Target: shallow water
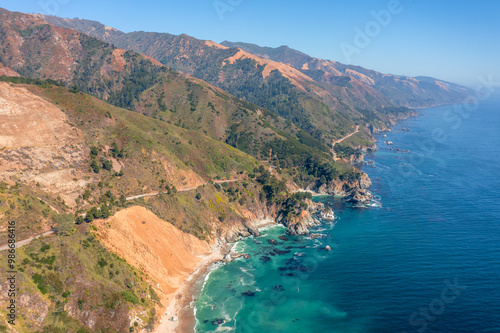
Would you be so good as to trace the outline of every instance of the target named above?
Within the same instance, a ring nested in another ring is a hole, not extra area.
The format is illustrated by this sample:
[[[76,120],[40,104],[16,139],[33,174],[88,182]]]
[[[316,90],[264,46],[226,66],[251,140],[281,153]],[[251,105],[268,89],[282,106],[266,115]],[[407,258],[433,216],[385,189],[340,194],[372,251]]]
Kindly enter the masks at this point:
[[[280,227],[267,229],[261,237],[242,240],[237,246],[240,252],[251,254],[250,260],[241,259],[223,266],[212,272],[205,285],[197,303],[197,332],[225,331],[238,332],[500,332],[500,102],[489,100],[462,122],[447,106],[420,111],[423,115],[403,122],[384,138],[379,136],[379,151],[366,155],[365,160],[374,160],[374,165],[363,167],[374,183],[371,191],[379,197],[379,207],[358,208],[348,206],[339,199],[323,198],[319,200],[332,206],[337,216],[336,223],[326,223],[312,231],[327,235],[323,240],[303,236],[289,237],[288,241],[279,240],[285,229]],[[408,153],[396,152],[383,144],[383,140],[394,141],[394,148],[412,151]],[[267,239],[278,239],[278,245],[268,244]],[[290,253],[270,255],[276,249]],[[329,253],[322,249],[329,244],[333,250]],[[215,319],[223,319],[223,324],[213,325]],[[242,295],[247,291],[256,292],[254,296]],[[409,128],[411,132],[401,132],[402,128]],[[269,257],[270,261],[264,262],[263,256]]]

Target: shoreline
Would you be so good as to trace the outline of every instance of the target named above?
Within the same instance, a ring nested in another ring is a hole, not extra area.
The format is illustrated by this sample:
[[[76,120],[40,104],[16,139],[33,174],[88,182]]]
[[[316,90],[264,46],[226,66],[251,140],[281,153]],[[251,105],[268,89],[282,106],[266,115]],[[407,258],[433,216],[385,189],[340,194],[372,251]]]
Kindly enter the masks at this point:
[[[231,255],[233,247],[239,240],[232,243],[222,242],[214,246],[214,252],[202,258],[176,291],[172,294],[172,298],[163,311],[159,321],[159,325],[155,328],[154,333],[179,333],[194,332],[196,323],[194,302],[201,292],[206,277],[212,270],[212,265],[225,260],[226,255]],[[271,218],[265,218],[254,221],[253,226],[260,231],[269,227],[281,225]]]
[[[195,303],[202,290],[207,275],[213,272],[212,265],[218,262],[227,262],[227,255],[232,256],[234,246],[241,239],[230,243],[223,241],[216,242],[213,246],[214,252],[207,256],[203,256],[194,269],[189,274],[178,289],[172,294],[172,298],[164,310],[159,320],[159,324],[153,332],[156,333],[179,333],[194,332],[196,326],[195,309]],[[260,232],[270,227],[277,226],[282,226],[282,224],[278,223],[272,218],[261,218],[252,222],[252,226]],[[336,197],[340,198],[343,196],[336,196],[329,194],[322,194],[311,190],[302,189],[293,191],[293,193],[302,192],[311,193],[313,197]],[[231,257],[230,261],[240,257]]]
[[[207,277],[210,273],[218,268],[212,266],[218,262],[226,262],[227,255],[232,255],[234,247],[240,239],[232,243],[220,242],[214,246],[215,249],[213,253],[202,258],[195,268],[182,283],[178,290],[173,294],[174,296],[167,306],[165,312],[161,315],[160,323],[154,331],[156,333],[170,332],[175,333],[188,333],[195,332],[196,325],[195,308],[195,302],[201,293]],[[270,218],[257,219],[251,224],[260,232],[270,227],[283,225]],[[377,133],[372,134],[375,139],[385,133],[390,132],[398,125],[409,119],[419,117],[421,113],[416,113],[398,121],[385,130]],[[342,196],[335,196],[327,194],[322,194],[310,190],[300,189],[292,192],[306,192],[311,193],[313,197],[328,197],[328,196],[340,198]],[[456,104],[444,104],[440,105],[423,107],[414,109],[422,110],[451,105]],[[171,321],[173,315],[177,320]]]
[[[189,313],[190,308],[192,310],[191,304],[196,291],[196,286],[201,279],[203,277],[207,274],[211,265],[216,262],[223,260],[224,254],[221,249],[217,249],[211,254],[203,257],[182,283],[180,287],[172,294],[172,298],[163,311],[158,325],[154,331],[156,333],[160,333],[187,332],[184,330],[186,326],[194,328],[194,315]]]

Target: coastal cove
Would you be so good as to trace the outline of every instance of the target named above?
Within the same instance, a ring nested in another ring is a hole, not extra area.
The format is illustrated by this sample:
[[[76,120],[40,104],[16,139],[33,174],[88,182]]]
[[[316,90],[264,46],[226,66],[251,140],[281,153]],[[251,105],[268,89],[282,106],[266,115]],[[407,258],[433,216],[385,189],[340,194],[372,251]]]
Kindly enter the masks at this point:
[[[0,248],[5,260],[0,267],[0,333],[65,332],[194,333],[223,332],[248,333],[439,333],[500,332],[500,68],[491,51],[500,44],[491,43],[500,4],[433,6],[418,3],[322,2],[313,6],[297,6],[286,2],[246,3],[239,8],[233,1],[189,3],[72,3],[56,0],[45,3],[7,0],[0,8]]]
[[[419,111],[421,115],[396,125],[391,132],[377,135],[379,151],[366,154],[365,160],[374,162],[362,167],[374,183],[371,189],[379,204],[374,207],[355,207],[338,198],[324,197],[314,198],[334,208],[336,220],[311,229],[313,236],[285,236],[285,229],[281,227],[268,228],[258,237],[249,237],[238,242],[234,250],[251,255],[249,259],[242,258],[218,267],[209,274],[196,301],[196,332],[224,331],[243,332],[415,332],[419,330],[433,332],[491,332],[500,330],[500,322],[495,309],[500,308],[500,297],[496,287],[500,274],[498,235],[500,231],[499,178],[500,154],[498,129],[500,125],[500,102],[490,99],[468,118],[462,119],[452,112],[453,107],[438,107]],[[393,146],[384,145],[384,140],[395,142]],[[333,249],[329,252],[324,250],[327,244]]]

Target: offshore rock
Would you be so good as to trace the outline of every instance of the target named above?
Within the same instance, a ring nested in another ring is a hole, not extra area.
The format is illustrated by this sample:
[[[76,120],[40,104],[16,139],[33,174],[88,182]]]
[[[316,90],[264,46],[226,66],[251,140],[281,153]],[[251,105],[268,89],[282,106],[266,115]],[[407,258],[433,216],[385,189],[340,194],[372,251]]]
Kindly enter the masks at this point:
[[[242,295],[243,296],[252,297],[256,295],[256,292],[249,290],[241,293]]]
[[[217,318],[211,323],[215,326],[217,326],[224,323],[224,320],[219,318]]]
[[[329,207],[324,207],[326,208],[317,215],[321,218],[321,219],[330,221],[335,220],[335,215],[333,210]]]
[[[356,204],[368,204],[373,197],[373,195],[368,190],[364,189],[356,189],[354,190],[353,190],[346,196],[344,200],[349,203]]]
[[[264,263],[268,262],[272,259],[268,256],[263,256],[258,259],[260,260]]]
[[[234,253],[236,254],[231,254],[230,257],[232,259],[228,261],[232,261],[234,259],[242,258],[242,257],[246,259],[250,259],[250,255],[245,253]]]
[[[314,240],[315,239],[323,239],[327,237],[327,235],[319,233],[313,233],[310,235],[310,239]]]
[[[287,254],[291,252],[290,250],[284,250],[274,249],[273,252],[274,253],[277,255],[282,255]]]
[[[268,239],[267,242],[271,245],[276,245],[278,244],[276,240],[274,239]]]

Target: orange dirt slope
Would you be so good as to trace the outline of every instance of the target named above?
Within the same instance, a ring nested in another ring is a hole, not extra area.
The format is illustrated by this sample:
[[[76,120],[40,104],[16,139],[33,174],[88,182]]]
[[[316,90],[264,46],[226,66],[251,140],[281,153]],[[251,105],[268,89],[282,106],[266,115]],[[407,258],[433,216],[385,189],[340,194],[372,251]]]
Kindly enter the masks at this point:
[[[211,253],[211,249],[208,243],[182,231],[171,224],[161,219],[144,207],[135,206],[120,211],[108,220],[97,221],[95,225],[98,229],[98,237],[108,249],[126,260],[129,264],[145,273],[159,285],[159,295],[165,306],[183,282],[191,273],[204,256]]]

